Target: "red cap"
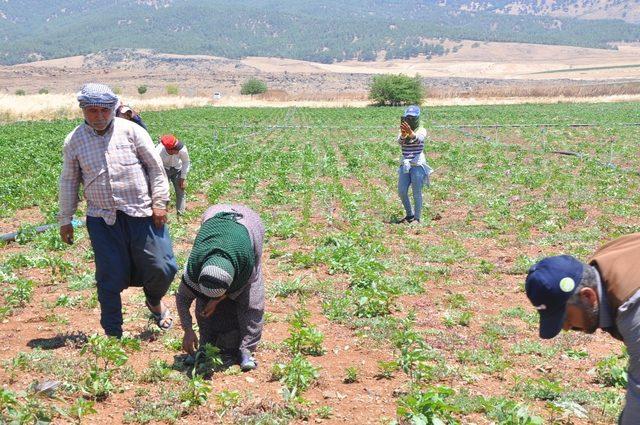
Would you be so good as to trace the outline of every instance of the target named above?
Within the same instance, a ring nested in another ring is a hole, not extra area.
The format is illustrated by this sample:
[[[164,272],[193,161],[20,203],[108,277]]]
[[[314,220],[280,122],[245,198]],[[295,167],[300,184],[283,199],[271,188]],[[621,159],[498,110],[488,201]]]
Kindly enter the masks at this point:
[[[160,141],[165,148],[171,150],[171,149],[175,149],[177,144],[179,143],[178,139],[172,134],[166,134],[161,137]]]

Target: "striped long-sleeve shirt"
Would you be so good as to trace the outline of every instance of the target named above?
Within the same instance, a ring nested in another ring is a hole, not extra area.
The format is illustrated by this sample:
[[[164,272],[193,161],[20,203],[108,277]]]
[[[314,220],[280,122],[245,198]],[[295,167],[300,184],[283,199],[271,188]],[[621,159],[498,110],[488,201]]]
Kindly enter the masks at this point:
[[[79,188],[82,183],[87,204],[87,215],[94,217],[102,217],[108,225],[115,224],[117,210],[134,217],[147,217],[152,215],[152,208],[165,208],[169,199],[169,186],[162,162],[156,151],[150,136],[143,128],[132,122],[121,118],[115,118],[107,131],[102,136],[85,123],[75,128],[65,139],[63,150],[63,167],[59,182],[59,209],[58,220],[60,225],[69,224],[77,209]]]
[[[418,127],[414,132],[414,138],[403,138],[401,134],[399,134],[397,140],[401,147],[402,151],[402,158],[411,162],[418,162],[420,155],[424,149],[427,132],[424,127]]]

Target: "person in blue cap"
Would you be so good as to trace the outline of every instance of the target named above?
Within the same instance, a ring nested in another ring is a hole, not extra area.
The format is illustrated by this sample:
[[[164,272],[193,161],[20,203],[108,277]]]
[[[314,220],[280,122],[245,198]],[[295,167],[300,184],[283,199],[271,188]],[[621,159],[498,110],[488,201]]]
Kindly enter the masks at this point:
[[[421,109],[414,104],[406,108],[401,118],[400,130],[397,141],[401,148],[400,166],[398,172],[398,193],[405,210],[405,216],[398,223],[420,222],[423,202],[422,195],[422,189],[424,185],[429,185],[429,176],[432,171],[428,165],[424,153],[424,146],[427,133],[425,128],[420,125]],[[409,187],[411,187],[414,201],[413,209],[408,195]]]
[[[606,244],[596,251],[587,264],[567,255],[548,257],[535,264],[529,269],[525,285],[527,296],[539,313],[540,321],[539,334],[542,339],[554,338],[562,330],[572,330],[592,334],[599,328],[625,343],[629,356],[628,381],[625,407],[618,422],[623,425],[637,424],[640,416],[640,232],[621,237]]]

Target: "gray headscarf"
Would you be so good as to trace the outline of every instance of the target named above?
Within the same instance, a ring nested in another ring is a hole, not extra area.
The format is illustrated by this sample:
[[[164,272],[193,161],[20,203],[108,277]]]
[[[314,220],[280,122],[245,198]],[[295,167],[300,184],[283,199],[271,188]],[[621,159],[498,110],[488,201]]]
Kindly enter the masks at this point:
[[[107,108],[113,110],[119,101],[118,97],[113,92],[107,85],[98,83],[88,83],[83,86],[81,90],[77,94],[77,98],[80,108],[85,108],[91,106],[95,106]]]

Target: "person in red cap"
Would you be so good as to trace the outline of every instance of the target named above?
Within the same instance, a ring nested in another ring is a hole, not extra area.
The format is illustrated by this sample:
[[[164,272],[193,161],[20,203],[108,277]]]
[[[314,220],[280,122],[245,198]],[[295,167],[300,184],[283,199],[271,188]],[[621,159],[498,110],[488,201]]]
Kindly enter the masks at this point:
[[[601,329],[624,343],[629,354],[627,390],[625,407],[618,423],[622,425],[640,424],[640,253],[640,232],[618,238],[604,245],[593,254],[588,263],[584,263],[569,255],[562,255],[544,258],[530,268],[526,279],[525,286],[527,296],[538,312],[540,321],[539,334],[542,339],[552,339],[563,330],[572,330],[591,334]]]
[[[172,134],[166,134],[160,137],[160,142],[156,147],[161,158],[168,178],[175,188],[177,213],[180,215],[184,213],[186,208],[185,203],[185,196],[186,180],[190,167],[190,158],[186,146]]]

